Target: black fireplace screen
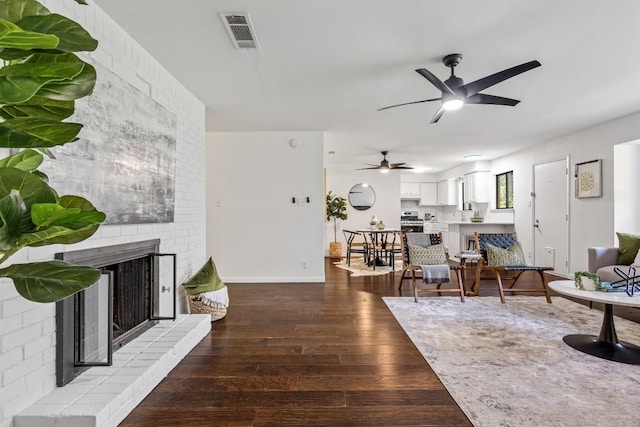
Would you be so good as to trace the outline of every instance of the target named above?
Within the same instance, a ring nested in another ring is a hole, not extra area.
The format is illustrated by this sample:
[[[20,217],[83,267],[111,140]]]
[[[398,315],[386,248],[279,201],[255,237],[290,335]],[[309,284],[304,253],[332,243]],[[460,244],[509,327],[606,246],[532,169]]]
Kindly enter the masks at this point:
[[[57,258],[80,264],[92,265],[102,270],[103,274],[98,283],[75,295],[57,303],[56,309],[57,345],[56,365],[58,386],[63,386],[89,366],[111,365],[113,351],[136,337],[161,319],[175,319],[176,311],[175,293],[176,289],[176,261],[175,254],[158,254],[159,240],[154,240],[94,249],[58,254]],[[160,316],[160,290],[165,292],[169,291],[173,301],[173,315],[166,317]],[[173,257],[173,275],[161,272],[159,258],[164,256]],[[174,287],[160,286],[160,280],[168,281],[172,279]]]

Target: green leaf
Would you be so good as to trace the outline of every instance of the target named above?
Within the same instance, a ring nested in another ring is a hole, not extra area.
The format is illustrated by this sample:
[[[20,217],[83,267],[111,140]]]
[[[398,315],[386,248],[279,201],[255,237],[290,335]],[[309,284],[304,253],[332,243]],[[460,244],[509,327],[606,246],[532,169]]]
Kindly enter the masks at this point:
[[[15,251],[27,246],[40,246],[61,243],[74,243],[79,241],[75,239],[75,235],[91,228],[93,226],[88,226],[83,229],[74,230],[66,227],[57,226],[53,226],[43,230],[27,233],[23,233],[17,240],[14,247]],[[55,239],[59,239],[61,241],[55,241]]]
[[[25,31],[17,25],[6,20],[0,19],[0,48],[7,48],[18,49],[24,51],[28,51],[34,49],[56,49],[59,44],[59,40],[57,36],[53,34],[42,34],[38,32]]]
[[[51,35],[55,35],[59,40],[58,45],[54,47],[56,50],[66,52],[89,51],[94,51],[98,45],[98,41],[93,38],[83,27],[76,22],[56,13],[42,16],[32,16],[26,17],[16,24],[25,31]]]
[[[4,121],[0,125],[0,147],[15,148],[28,148],[51,147],[68,143],[75,140],[82,127],[82,124],[61,122],[54,120],[26,117],[20,117]]]
[[[75,101],[59,101],[46,98],[37,95],[32,97],[26,102],[18,104],[10,104],[6,105],[0,109],[0,116],[7,120],[16,117],[35,117],[61,121],[73,115],[75,108]]]
[[[46,15],[50,13],[48,9],[35,0],[5,0],[0,3],[0,19],[15,23],[19,22],[22,19],[27,16],[42,15]]]
[[[79,214],[81,211],[77,208],[65,208],[55,203],[41,203],[32,205],[31,212],[31,216],[32,222],[36,225],[38,229],[46,228],[55,225],[66,226],[58,222],[64,221],[68,217]]]
[[[0,168],[0,199],[10,194],[12,189],[18,190],[26,206],[28,211],[34,203],[56,203],[57,196],[54,190],[40,178],[30,173],[14,168]]]
[[[28,172],[34,172],[43,161],[43,155],[32,149],[25,149],[15,154],[0,160],[0,168],[6,168],[6,167],[19,169]]]
[[[38,94],[51,99],[65,101],[70,101],[81,98],[88,95],[92,92],[96,82],[97,74],[95,69],[92,65],[84,63],[82,72],[69,81],[52,81],[41,88]]]
[[[74,85],[79,84],[84,85],[83,81],[85,78],[82,74],[86,64],[79,60],[63,62],[39,63],[26,62],[19,64],[5,66],[0,69],[0,103],[7,104],[19,104],[27,101],[35,95],[48,84],[61,83],[65,81],[65,85]],[[48,96],[43,92],[39,95],[49,98],[56,99],[61,99]],[[33,57],[40,57],[45,54],[38,54]],[[72,54],[59,55],[67,57]],[[76,77],[79,83],[74,83]],[[61,100],[72,100],[77,98],[75,98]]]
[[[100,224],[106,219],[106,215],[95,208],[91,202],[79,196],[71,195],[67,195],[60,197],[58,204],[63,207],[70,208],[77,208],[87,215],[83,217],[81,213],[78,217],[79,220],[86,220],[88,217],[95,221],[92,226],[90,226],[77,230],[73,234],[61,236],[47,240],[47,244],[70,244],[82,241],[92,236],[97,230]],[[99,214],[94,217],[93,214]],[[78,224],[73,225],[77,226]]]
[[[0,277],[6,277],[12,279],[17,291],[25,298],[32,301],[45,303],[58,301],[89,287],[97,282],[101,275],[100,271],[90,266],[72,265],[59,260],[24,264],[14,264],[0,270]]]
[[[33,225],[28,221],[27,209],[25,204],[20,194],[17,190],[12,190],[10,194],[0,199],[0,218],[2,221],[2,225],[0,228],[0,250],[8,250],[14,247],[17,238],[24,233],[31,231]]]
[[[83,5],[88,5],[88,3],[84,0],[73,0],[77,2],[76,3]]]
[[[77,230],[89,226],[101,223],[106,218],[105,214],[96,210],[84,211],[77,207],[64,207],[57,204],[48,203],[46,204],[33,204],[31,210],[31,219],[38,229],[54,226],[59,226]]]

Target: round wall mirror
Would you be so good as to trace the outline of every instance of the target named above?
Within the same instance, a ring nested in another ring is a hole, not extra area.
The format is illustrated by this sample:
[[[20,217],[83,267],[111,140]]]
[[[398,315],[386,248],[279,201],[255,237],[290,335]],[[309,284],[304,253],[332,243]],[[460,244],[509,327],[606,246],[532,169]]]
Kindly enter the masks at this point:
[[[368,209],[372,207],[375,201],[375,193],[372,187],[364,183],[354,185],[349,192],[348,199],[350,204],[354,209],[363,211]]]

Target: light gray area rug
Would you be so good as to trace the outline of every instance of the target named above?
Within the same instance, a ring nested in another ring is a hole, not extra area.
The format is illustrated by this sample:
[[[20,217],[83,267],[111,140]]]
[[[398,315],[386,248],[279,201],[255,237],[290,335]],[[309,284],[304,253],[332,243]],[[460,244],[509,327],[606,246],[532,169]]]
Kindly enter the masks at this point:
[[[497,297],[466,298],[463,304],[457,298],[445,297],[421,298],[417,304],[410,298],[387,297],[383,298],[395,317],[473,424],[480,427],[511,426],[640,426],[640,366],[608,361],[585,354],[566,345],[561,339],[568,334],[598,334],[603,316],[601,312],[558,297],[549,305],[543,297],[507,296],[507,304],[501,304]],[[640,325],[615,316],[615,323],[620,340],[640,345]]]

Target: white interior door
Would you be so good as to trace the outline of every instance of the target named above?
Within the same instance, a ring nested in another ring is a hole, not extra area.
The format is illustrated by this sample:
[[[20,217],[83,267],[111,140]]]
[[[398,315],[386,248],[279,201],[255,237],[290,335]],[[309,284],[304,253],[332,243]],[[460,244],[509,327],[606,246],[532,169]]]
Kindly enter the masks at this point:
[[[538,266],[552,266],[556,272],[566,275],[569,271],[569,224],[568,207],[569,195],[568,162],[566,158],[552,162],[534,165],[534,203],[533,216],[534,264]]]

